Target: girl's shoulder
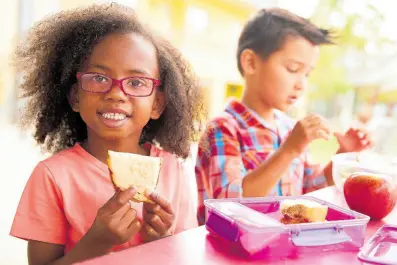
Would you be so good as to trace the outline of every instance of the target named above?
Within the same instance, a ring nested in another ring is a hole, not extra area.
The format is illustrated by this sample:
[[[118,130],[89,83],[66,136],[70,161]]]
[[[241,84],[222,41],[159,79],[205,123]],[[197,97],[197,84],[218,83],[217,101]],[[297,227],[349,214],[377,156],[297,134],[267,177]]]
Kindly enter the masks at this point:
[[[147,144],[146,147],[150,149],[150,156],[153,157],[158,157],[162,159],[164,165],[164,162],[173,163],[177,163],[183,161],[183,159],[179,158],[175,155],[163,149],[160,145],[156,143],[151,143],[153,144]]]
[[[168,171],[176,173],[179,172],[184,174],[186,170],[186,164],[188,164],[189,159],[192,159],[190,157],[185,159],[179,157],[172,153],[168,152],[155,143],[151,144],[146,145],[150,148],[150,156],[154,157],[158,157],[162,159],[162,171]]]
[[[81,163],[81,159],[84,158],[85,155],[83,151],[81,146],[79,144],[75,144],[74,146],[67,149],[61,151],[48,157],[40,162],[41,163],[47,166],[52,168],[54,167],[65,166],[67,165]]]
[[[104,175],[108,174],[108,167],[87,152],[77,142],[74,146],[59,152],[43,160],[36,166],[35,172],[40,175],[47,175],[54,179],[56,183],[61,183],[65,181],[69,182],[74,180],[77,182],[83,178],[88,178],[92,175]]]

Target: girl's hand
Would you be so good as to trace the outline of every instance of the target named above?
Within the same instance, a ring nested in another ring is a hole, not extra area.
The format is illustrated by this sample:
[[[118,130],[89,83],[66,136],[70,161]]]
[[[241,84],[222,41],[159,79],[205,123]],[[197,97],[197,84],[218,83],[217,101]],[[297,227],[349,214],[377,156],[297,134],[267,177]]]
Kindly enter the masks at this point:
[[[141,230],[141,235],[144,241],[148,242],[162,238],[171,235],[170,230],[174,222],[175,218],[173,211],[172,211],[170,203],[156,193],[153,192],[147,195],[154,203],[143,203],[143,218],[144,222],[143,226]]]
[[[137,213],[131,206],[129,202],[137,191],[133,187],[125,191],[117,191],[112,198],[99,209],[97,215],[93,224],[85,236],[88,241],[97,246],[99,245],[110,250],[113,246],[122,244],[130,240],[131,237],[138,233],[141,228],[141,224],[137,218]]]

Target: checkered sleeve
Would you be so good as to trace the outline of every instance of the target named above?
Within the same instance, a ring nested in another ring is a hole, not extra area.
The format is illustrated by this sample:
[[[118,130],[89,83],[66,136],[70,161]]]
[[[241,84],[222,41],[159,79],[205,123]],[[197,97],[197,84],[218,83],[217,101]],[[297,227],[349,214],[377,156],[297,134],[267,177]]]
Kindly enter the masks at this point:
[[[305,155],[304,167],[304,171],[302,191],[303,194],[323,188],[327,186],[328,185],[323,171],[324,167],[323,166],[319,164],[315,164],[311,162],[311,156],[309,152],[308,151]]]
[[[236,133],[236,129],[233,128],[233,124],[228,123],[227,120],[223,121],[213,121],[206,131],[200,141],[195,170],[198,190],[198,219],[200,224],[204,224],[205,213],[204,200],[212,198],[223,198],[238,197],[242,195],[241,181],[244,175],[239,142]]]

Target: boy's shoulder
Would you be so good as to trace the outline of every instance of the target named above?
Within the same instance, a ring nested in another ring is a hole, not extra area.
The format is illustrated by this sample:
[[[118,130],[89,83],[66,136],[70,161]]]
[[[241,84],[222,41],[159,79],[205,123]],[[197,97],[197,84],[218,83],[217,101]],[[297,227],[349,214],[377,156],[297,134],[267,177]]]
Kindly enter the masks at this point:
[[[245,107],[238,100],[233,98],[234,99],[229,100],[222,112],[221,112],[209,120],[207,127],[207,131],[209,129],[214,129],[223,128],[227,129],[231,131],[236,131],[239,127],[243,127],[241,123],[241,112],[243,112]]]
[[[225,124],[232,125],[237,125],[238,123],[236,117],[226,110],[223,110],[222,112],[215,116],[210,120],[210,124],[215,125],[221,125]]]
[[[237,132],[238,131],[240,126],[238,121],[235,116],[226,110],[222,111],[222,112],[210,119],[207,125],[206,130],[208,132],[216,130],[220,130],[222,131],[226,130],[233,134]]]

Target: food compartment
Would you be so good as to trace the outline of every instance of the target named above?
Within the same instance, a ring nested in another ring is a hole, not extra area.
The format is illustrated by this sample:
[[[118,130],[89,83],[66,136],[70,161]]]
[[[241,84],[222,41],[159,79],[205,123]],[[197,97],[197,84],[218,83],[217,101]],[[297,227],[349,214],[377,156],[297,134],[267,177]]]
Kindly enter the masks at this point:
[[[285,197],[281,196],[271,198],[206,200],[207,216],[206,228],[211,234],[219,237],[233,245],[238,245],[244,254],[255,257],[280,257],[295,256],[309,251],[348,250],[358,250],[364,243],[366,225],[370,217],[333,205],[312,197],[305,196]],[[314,201],[328,207],[328,211],[324,222],[292,224],[284,224],[279,221],[283,216],[280,210],[281,202],[287,199],[302,199]]]
[[[280,210],[280,205],[282,200],[278,200],[280,201],[270,202],[263,202],[259,201],[253,202],[239,202],[243,205],[249,208],[273,218],[274,219],[278,221],[280,221],[283,216]],[[327,205],[328,209],[326,217],[326,221],[332,221],[351,220],[356,218],[355,215],[344,213],[346,212],[341,212],[340,210],[330,207]],[[326,203],[321,203],[325,205],[326,205]]]

